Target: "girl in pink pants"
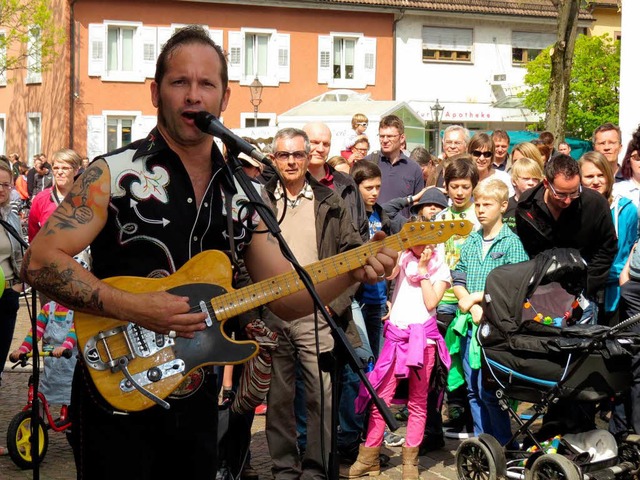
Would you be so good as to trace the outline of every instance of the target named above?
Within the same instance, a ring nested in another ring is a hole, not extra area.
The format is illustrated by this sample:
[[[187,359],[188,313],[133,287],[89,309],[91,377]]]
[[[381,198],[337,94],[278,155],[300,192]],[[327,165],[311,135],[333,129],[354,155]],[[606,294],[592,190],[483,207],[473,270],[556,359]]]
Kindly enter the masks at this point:
[[[374,369],[367,376],[379,395],[388,405],[392,399],[400,379],[408,378],[409,387],[408,404],[409,416],[403,453],[403,480],[418,479],[418,450],[423,437],[426,421],[426,407],[431,373],[438,355],[440,361],[448,369],[450,362],[449,354],[436,325],[435,310],[445,291],[451,284],[449,267],[443,262],[444,256],[441,246],[428,245],[410,248],[401,254],[396,267],[390,279],[397,278],[389,317],[384,327],[384,345]],[[385,423],[377,408],[372,407],[365,444],[361,445],[358,458],[352,466],[341,468],[340,476],[344,478],[355,478],[367,475],[376,475],[380,473],[379,454],[384,435]],[[355,410],[362,412],[368,405],[370,399],[367,390],[361,387]]]

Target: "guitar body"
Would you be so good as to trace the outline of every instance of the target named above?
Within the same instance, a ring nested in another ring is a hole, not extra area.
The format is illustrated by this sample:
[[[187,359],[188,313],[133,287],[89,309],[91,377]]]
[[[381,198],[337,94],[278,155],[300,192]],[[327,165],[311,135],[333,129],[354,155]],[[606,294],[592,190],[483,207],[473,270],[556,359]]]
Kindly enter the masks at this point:
[[[127,388],[127,379],[121,368],[124,361],[129,372],[143,388],[163,400],[184,381],[188,374],[202,366],[218,364],[235,364],[244,362],[258,353],[258,344],[252,341],[235,341],[225,334],[223,327],[226,321],[217,321],[212,310],[207,308],[213,323],[204,330],[196,333],[193,339],[180,338],[172,339],[165,335],[157,334],[127,322],[76,312],[74,320],[79,344],[90,374],[99,392],[114,408],[125,411],[138,411],[154,406],[155,402],[132,387]],[[191,307],[200,310],[203,304],[210,307],[210,299],[232,291],[230,274],[231,270],[228,258],[222,252],[206,251],[194,257],[175,273],[164,278],[118,277],[108,278],[105,282],[119,289],[134,293],[165,291],[182,296],[188,296]]]
[[[206,251],[195,256],[175,273],[165,278],[116,277],[104,280],[108,284],[125,291],[136,293],[166,291],[189,298],[192,309],[208,313],[207,328],[197,333],[193,339],[173,338],[142,328],[137,324],[76,312],[74,321],[80,349],[92,379],[101,395],[115,408],[124,411],[139,411],[157,404],[170,408],[164,399],[176,389],[190,373],[203,366],[217,364],[235,364],[247,361],[258,353],[258,343],[251,341],[234,341],[224,333],[223,327],[226,320],[254,308],[288,296],[305,288],[296,271],[292,270],[237,290],[231,287],[231,265],[226,255],[216,251]],[[470,234],[473,224],[465,220],[441,222],[408,222],[400,233],[376,242],[370,242],[351,250],[306,266],[306,270],[315,285],[363,266],[383,245],[397,252],[416,245],[441,243],[454,234]]]

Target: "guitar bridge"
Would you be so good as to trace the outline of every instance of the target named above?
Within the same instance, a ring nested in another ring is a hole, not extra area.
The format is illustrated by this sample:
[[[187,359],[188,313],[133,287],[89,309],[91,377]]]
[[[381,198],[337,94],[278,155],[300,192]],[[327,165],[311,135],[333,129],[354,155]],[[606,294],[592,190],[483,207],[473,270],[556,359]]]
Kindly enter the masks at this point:
[[[108,330],[99,332],[97,335],[88,339],[83,352],[84,359],[89,367],[99,371],[110,369],[114,372],[121,370],[120,359],[125,358],[130,361],[137,357],[142,358],[151,357],[164,348],[171,347],[175,344],[174,339],[131,323]]]
[[[161,365],[158,365],[147,370],[131,375],[131,378],[125,378],[120,383],[120,390],[124,393],[128,393],[137,388],[134,384],[136,384],[140,387],[144,387],[177,374],[182,374],[185,369],[185,363],[181,360],[173,360]]]

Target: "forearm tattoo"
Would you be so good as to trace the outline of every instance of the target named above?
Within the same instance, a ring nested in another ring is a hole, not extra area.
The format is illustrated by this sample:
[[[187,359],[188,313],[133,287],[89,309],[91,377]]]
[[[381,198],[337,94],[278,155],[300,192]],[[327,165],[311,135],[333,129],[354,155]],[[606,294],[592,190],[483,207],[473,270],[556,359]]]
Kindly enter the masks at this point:
[[[31,252],[29,250],[23,259],[23,273],[31,284],[37,288],[42,288],[48,296],[52,297],[57,301],[68,308],[97,311],[104,311],[104,307],[103,303],[100,299],[100,288],[94,290],[89,284],[74,277],[72,268],[61,269],[59,265],[53,262],[46,266],[39,269],[30,269]]]

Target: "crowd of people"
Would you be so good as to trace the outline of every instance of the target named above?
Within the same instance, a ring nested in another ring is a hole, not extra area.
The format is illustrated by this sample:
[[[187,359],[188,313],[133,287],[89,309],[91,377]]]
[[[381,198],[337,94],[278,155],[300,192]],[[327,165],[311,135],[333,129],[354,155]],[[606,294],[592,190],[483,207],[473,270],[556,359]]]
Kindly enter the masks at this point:
[[[229,324],[236,338],[254,338],[246,329],[258,319],[279,343],[271,353],[270,388],[266,396],[266,436],[275,479],[330,478],[330,453],[341,455],[340,477],[376,476],[388,459],[381,451],[381,446],[402,446],[403,479],[419,479],[418,456],[444,447],[444,439],[490,433],[504,446],[511,440],[510,417],[498,405],[495,393],[483,386],[480,352],[476,332],[483,319],[482,300],[488,274],[498,266],[525,261],[552,247],[576,248],[588,264],[583,313],[593,323],[612,325],[640,310],[640,249],[636,249],[640,192],[640,131],[635,133],[618,167],[622,145],[619,127],[604,123],[593,134],[594,151],[574,160],[569,144],[544,131],[538,140],[510,146],[509,134],[502,130],[472,134],[460,124],[443,130],[441,159],[420,146],[408,152],[403,121],[394,114],[381,118],[378,126],[379,151],[370,151],[367,116],[357,113],[352,120],[353,134],[339,147],[340,155],[329,159],[333,137],[328,126],[320,122],[279,130],[265,152],[273,163],[267,166],[245,155],[238,156],[245,172],[279,220],[282,234],[300,265],[315,263],[399,232],[408,221],[466,220],[474,225],[470,235],[453,235],[441,244],[415,245],[400,253],[381,246],[359,268],[323,281],[316,287],[332,322],[327,322],[303,291],[271,301],[267,308],[254,308]],[[16,154],[0,163],[0,209],[1,218],[20,231],[20,221],[10,201],[30,202],[27,253],[11,235],[0,235],[0,262],[5,278],[5,293],[0,299],[0,360],[8,357],[23,281],[43,293],[38,328],[13,355],[28,350],[28,341],[57,326],[54,346],[74,348],[73,310],[131,322],[173,341],[196,338],[207,326],[207,312],[193,310],[188,296],[165,292],[131,293],[102,281],[112,276],[167,277],[198,253],[210,249],[225,251],[234,267],[228,281],[235,289],[291,271],[291,266],[244,191],[225,166],[225,153],[193,121],[200,110],[220,116],[230,100],[226,56],[201,27],[179,29],[163,47],[151,87],[151,101],[158,110],[158,124],[147,137],[88,163],[70,149],[55,152],[50,165],[45,155],[38,155],[29,171]],[[207,365],[188,374],[193,390],[168,397],[169,410],[157,405],[141,412],[116,410],[99,392],[85,360],[80,354],[71,383],[72,444],[79,478],[213,478],[226,457],[218,448],[218,402],[231,403],[243,366],[216,370]],[[383,402],[404,397],[407,409],[398,413],[408,422],[405,438],[389,432],[353,364],[346,360],[333,328],[341,329]],[[640,414],[630,395],[612,406],[611,431],[640,433]],[[107,452],[125,442],[136,447],[136,459],[125,473]],[[246,480],[257,479],[248,454],[236,474]],[[333,351],[337,369],[325,368],[318,362]],[[180,462],[165,462],[167,448]],[[338,425],[332,425],[332,407],[337,406]],[[334,434],[338,452],[330,452]],[[253,412],[243,414],[250,426]]]

